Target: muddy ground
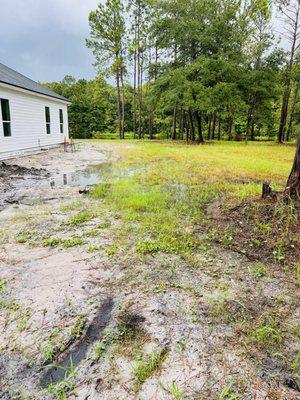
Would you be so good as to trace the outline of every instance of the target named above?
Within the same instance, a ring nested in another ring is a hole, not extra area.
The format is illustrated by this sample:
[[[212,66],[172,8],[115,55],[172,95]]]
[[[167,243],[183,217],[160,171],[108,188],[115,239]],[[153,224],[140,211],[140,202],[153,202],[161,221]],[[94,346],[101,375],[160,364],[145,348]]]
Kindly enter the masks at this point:
[[[272,266],[262,281],[258,263],[238,253],[212,243],[205,254],[199,253],[189,260],[176,255],[157,254],[140,257],[115,246],[114,241],[121,224],[118,213],[99,208],[99,204],[91,198],[78,194],[78,188],[95,183],[118,157],[110,144],[84,144],[74,153],[63,153],[62,149],[54,149],[44,153],[9,161],[0,170],[0,180],[5,188],[0,197],[3,210],[0,214],[0,399],[53,399],[106,400],[203,399],[293,400],[300,399],[300,390],[296,375],[287,360],[297,349],[297,343],[290,340],[283,350],[260,352],[259,344],[253,345],[253,337],[249,333],[249,340],[245,340],[245,332],[251,331],[253,322],[263,313],[270,314],[278,309],[291,326],[300,327],[299,291],[293,279],[287,279],[284,271]],[[98,209],[93,217],[81,222],[76,219],[77,214],[91,209]]]

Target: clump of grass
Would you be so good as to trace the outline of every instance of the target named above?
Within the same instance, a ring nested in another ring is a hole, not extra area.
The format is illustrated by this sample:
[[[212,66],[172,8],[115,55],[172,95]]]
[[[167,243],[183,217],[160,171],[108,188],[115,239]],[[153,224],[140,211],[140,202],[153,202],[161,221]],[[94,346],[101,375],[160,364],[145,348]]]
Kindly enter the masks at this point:
[[[233,390],[233,387],[234,383],[232,382],[229,384],[223,389],[218,398],[218,400],[236,400],[241,398],[242,397],[241,394],[237,393]]]
[[[28,242],[34,237],[34,233],[31,231],[21,231],[16,234],[15,238],[17,242],[17,243],[24,244]]]
[[[145,355],[141,355],[138,359],[134,368],[134,373],[137,383],[137,391],[145,381],[160,370],[167,355],[167,351],[165,348],[161,350],[154,350],[150,353]]]
[[[173,397],[176,400],[182,400],[184,398],[184,394],[180,389],[177,383],[175,382],[173,382],[169,388],[167,390]]]
[[[79,237],[75,236],[69,239],[65,239],[61,242],[63,247],[68,248],[77,246],[82,245],[84,244],[84,240]]]
[[[278,325],[274,319],[270,318],[269,320],[265,319],[262,319],[259,325],[252,334],[252,339],[256,342],[261,346],[265,348],[270,348],[277,347],[281,345],[284,337],[282,332]]]
[[[67,248],[78,246],[84,244],[84,243],[83,239],[77,236],[74,236],[68,239],[64,239],[56,237],[52,237],[43,239],[42,242],[42,246],[45,247],[54,247],[61,246]]]
[[[78,226],[83,224],[95,218],[95,213],[94,213],[90,211],[83,211],[70,218],[67,224],[73,226]]]
[[[61,239],[57,237],[49,237],[51,238],[46,238],[42,240],[42,246],[45,247],[56,247],[56,246],[60,245],[61,241]]]
[[[109,193],[111,188],[111,184],[109,183],[98,183],[93,189],[91,196],[96,199],[105,198]]]
[[[115,244],[110,245],[107,249],[106,252],[108,256],[112,256],[115,255],[116,251],[117,253],[117,245]]]

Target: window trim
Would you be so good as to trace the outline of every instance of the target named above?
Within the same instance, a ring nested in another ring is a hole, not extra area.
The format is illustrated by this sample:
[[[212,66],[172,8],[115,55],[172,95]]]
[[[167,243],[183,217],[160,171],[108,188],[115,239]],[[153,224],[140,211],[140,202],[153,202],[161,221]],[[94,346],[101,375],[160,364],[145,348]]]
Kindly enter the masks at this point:
[[[2,122],[3,136],[4,138],[8,138],[12,136],[11,121],[10,102],[10,100],[5,98],[0,98],[0,102],[1,116]],[[2,101],[7,101],[8,107],[8,114],[9,120],[7,119],[4,120],[3,109],[5,108],[1,105],[3,104]],[[9,131],[9,135],[5,134],[6,130],[5,125],[8,126]]]
[[[60,134],[63,134],[64,132],[64,122],[63,109],[59,109],[59,118],[60,130]]]
[[[46,129],[46,133],[47,135],[51,134],[51,117],[50,108],[49,106],[45,106],[45,119]]]

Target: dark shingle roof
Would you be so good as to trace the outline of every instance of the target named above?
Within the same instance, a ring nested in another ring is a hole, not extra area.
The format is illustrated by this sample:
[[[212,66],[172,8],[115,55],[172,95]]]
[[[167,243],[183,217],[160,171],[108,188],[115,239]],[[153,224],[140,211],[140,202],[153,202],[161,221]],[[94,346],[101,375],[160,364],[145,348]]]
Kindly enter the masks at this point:
[[[51,97],[66,101],[70,101],[62,96],[45,87],[19,73],[8,67],[0,63],[0,82],[10,85],[28,90],[32,92],[39,93]]]

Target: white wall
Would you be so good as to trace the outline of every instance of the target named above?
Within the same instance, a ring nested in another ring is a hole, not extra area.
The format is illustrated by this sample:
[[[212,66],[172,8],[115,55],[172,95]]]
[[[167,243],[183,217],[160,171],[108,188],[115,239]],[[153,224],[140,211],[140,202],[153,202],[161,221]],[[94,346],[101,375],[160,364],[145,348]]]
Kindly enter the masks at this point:
[[[0,98],[8,99],[10,107],[11,127],[11,137],[4,137],[3,129],[1,107],[0,110],[0,158],[2,158],[25,151],[28,151],[55,145],[64,142],[64,138],[68,138],[68,124],[67,103],[56,99],[26,91],[21,89],[10,87],[6,87],[0,84]],[[45,108],[47,105],[50,109],[51,129],[51,134],[46,134]],[[59,116],[59,109],[63,109],[64,123],[64,130],[63,134],[60,133]]]

